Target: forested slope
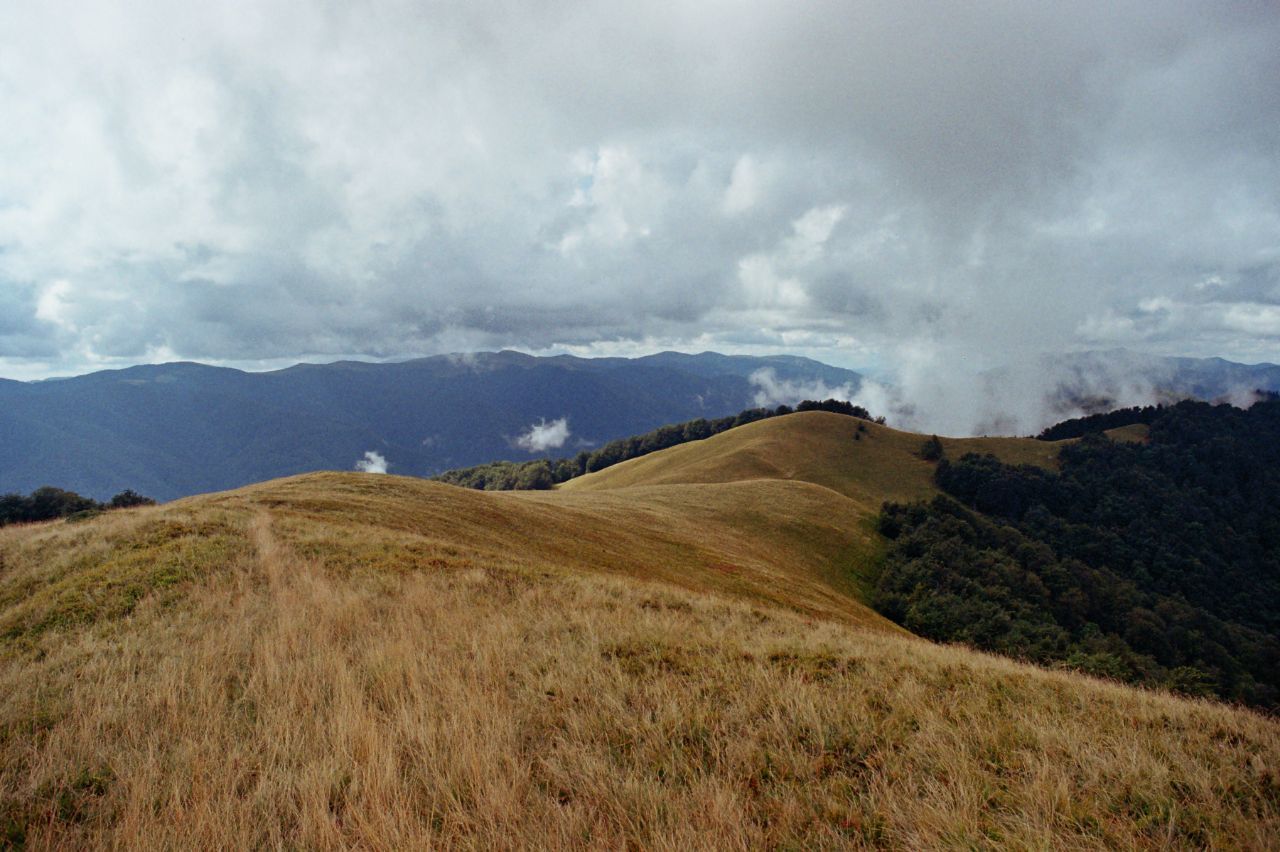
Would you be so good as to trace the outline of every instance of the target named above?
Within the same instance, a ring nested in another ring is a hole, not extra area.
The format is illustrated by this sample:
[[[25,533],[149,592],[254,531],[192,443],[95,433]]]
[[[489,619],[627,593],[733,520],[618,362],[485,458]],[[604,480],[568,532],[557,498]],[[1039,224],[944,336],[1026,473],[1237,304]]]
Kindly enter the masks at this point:
[[[935,482],[950,496],[927,503],[885,506],[879,528],[895,542],[880,574],[874,600],[882,612],[920,635],[1067,665],[1137,683],[1166,686],[1275,708],[1280,697],[1280,436],[1280,401],[1271,398],[1246,409],[1192,402],[1134,413],[1150,427],[1144,440],[1112,441],[1095,429],[1113,428],[1121,419],[1105,418],[1051,432],[1083,434],[1079,441],[1060,443],[1058,470],[1008,465],[991,456],[965,455],[938,463]]]

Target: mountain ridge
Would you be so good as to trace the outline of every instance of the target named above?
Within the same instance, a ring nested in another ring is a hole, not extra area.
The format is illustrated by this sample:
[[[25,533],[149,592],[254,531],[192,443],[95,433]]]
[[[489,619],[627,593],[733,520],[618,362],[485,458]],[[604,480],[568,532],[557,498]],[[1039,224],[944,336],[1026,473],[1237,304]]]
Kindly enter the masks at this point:
[[[836,393],[854,397],[864,381],[860,374],[791,355],[759,357],[665,352],[634,358],[539,357],[507,350],[379,363],[356,361],[297,365],[261,374],[187,361],[137,366],[39,382],[0,382],[0,492],[25,492],[50,484],[102,499],[129,488],[163,500],[311,470],[350,469],[369,452],[380,454],[395,472],[424,476],[501,459],[516,461],[577,452],[674,422],[733,414],[777,393],[796,397],[764,400],[769,405]],[[1172,359],[1121,352],[1087,353],[1069,361],[1058,393],[1064,409],[1104,407],[1136,380],[1171,393],[1215,398],[1242,388],[1280,389],[1280,366],[1235,364],[1221,359]],[[567,417],[561,444],[518,443],[536,424],[555,423]]]
[[[551,492],[481,492],[409,477],[329,472],[305,474],[91,519],[0,528],[0,827],[31,847],[516,847],[535,835],[555,847],[944,847],[1091,848],[1268,846],[1280,823],[1280,723],[1246,709],[1144,690],[920,640],[863,606],[865,570],[881,556],[871,494],[896,469],[908,469],[906,491],[929,487],[920,436],[821,411],[770,418],[593,473]],[[1011,460],[1054,447],[1032,439],[985,439]]]
[[[54,381],[0,386],[0,491],[28,491],[49,483],[100,498],[128,487],[163,500],[311,470],[350,469],[368,451],[380,453],[395,471],[422,476],[498,458],[529,459],[541,454],[516,447],[516,439],[537,423],[568,417],[568,436],[560,450],[564,454],[675,421],[734,413],[753,403],[759,388],[750,377],[765,368],[780,380],[810,385],[826,382],[856,388],[861,376],[804,359],[664,353],[639,359],[542,358],[508,351],[388,363],[342,362],[326,365],[299,365],[263,374],[187,362],[139,366]]]

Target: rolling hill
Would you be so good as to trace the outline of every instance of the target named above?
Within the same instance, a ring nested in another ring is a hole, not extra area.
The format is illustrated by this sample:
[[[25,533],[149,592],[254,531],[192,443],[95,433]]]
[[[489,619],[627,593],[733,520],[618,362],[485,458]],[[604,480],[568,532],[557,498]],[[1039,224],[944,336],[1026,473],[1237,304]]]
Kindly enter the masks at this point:
[[[808,482],[831,489],[855,501],[867,511],[876,512],[883,501],[916,499],[938,493],[932,481],[933,466],[918,456],[923,436],[854,418],[822,412],[803,412],[739,427],[703,441],[692,442],[621,463],[560,485],[566,491],[601,491],[633,486],[732,482],[770,479]],[[992,453],[1009,463],[1051,466],[1058,450],[1055,443],[1023,438],[942,438],[948,456],[969,452]]]
[[[923,437],[815,411],[770,419],[592,473],[550,492],[481,492],[397,476],[327,473],[298,476],[92,519],[0,529],[0,825],[11,843],[44,846],[588,848],[1268,847],[1280,826],[1280,724],[1254,712],[1042,669],[913,638],[862,605],[860,580],[882,547],[869,522],[881,499],[923,496],[932,489],[928,466],[915,456]],[[1051,465],[1053,445],[1015,438],[946,442],[948,454],[979,447],[1009,460]]]
[[[554,357],[542,358],[506,351],[380,363],[342,362],[257,373],[186,363],[134,367],[45,382],[0,382],[0,494],[54,485],[102,500],[128,487],[161,501],[314,470],[351,470],[367,451],[380,453],[397,473],[420,476],[500,458],[529,459],[544,451],[567,454],[674,421],[731,414],[756,403],[756,395],[802,388],[812,394],[839,387],[852,394],[861,382],[858,374],[801,358],[665,353],[635,359]],[[521,448],[517,440],[535,424],[567,417],[567,433],[544,447]],[[752,379],[764,370],[770,384]]]

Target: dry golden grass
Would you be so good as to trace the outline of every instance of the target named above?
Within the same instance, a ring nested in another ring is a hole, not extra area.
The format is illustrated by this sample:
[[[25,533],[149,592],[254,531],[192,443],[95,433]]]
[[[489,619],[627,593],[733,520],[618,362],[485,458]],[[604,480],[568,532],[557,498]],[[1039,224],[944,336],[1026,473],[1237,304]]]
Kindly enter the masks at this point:
[[[1248,711],[1143,692],[928,643],[886,629],[818,570],[825,556],[863,547],[838,521],[819,517],[852,501],[826,488],[797,482],[629,488],[617,493],[494,495],[392,477],[328,474],[301,477],[77,523],[0,530],[0,827],[33,848],[668,848],[1267,848],[1280,831],[1280,724]]]
[[[248,502],[273,509],[304,556],[320,556],[349,570],[403,571],[411,567],[478,564],[562,573],[566,571],[602,572],[726,593],[850,622],[898,630],[849,594],[860,572],[877,554],[881,545],[859,507],[839,494],[806,482],[764,482],[629,489],[625,494],[575,494],[548,492],[479,492],[411,478],[314,474],[271,482],[223,495],[197,498],[197,504],[236,508]],[[413,542],[412,558],[397,549],[403,541]]]
[[[907,501],[929,497],[938,492],[932,480],[934,465],[918,455],[925,436],[826,412],[805,412],[747,424],[702,441],[693,442],[631,460],[564,483],[559,489],[570,492],[611,490],[641,485],[663,485],[731,482],[770,479],[807,482],[824,486],[852,499],[868,512],[876,512],[884,500]],[[1060,443],[1021,438],[943,438],[944,451],[954,459],[968,452],[991,453],[1009,463],[1054,466]]]

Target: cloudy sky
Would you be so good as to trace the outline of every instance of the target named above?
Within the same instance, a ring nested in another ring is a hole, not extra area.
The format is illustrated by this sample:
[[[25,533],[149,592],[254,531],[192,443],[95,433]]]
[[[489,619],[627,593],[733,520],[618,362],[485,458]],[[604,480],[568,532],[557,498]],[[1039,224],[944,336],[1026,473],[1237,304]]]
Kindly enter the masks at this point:
[[[1035,352],[1109,347],[1280,362],[1280,8],[1272,2],[728,2],[335,2],[294,0],[194,3],[15,0],[0,4],[0,376],[31,378],[177,357],[255,367],[335,357],[387,358],[488,348],[631,354],[667,349],[802,353],[851,368],[991,367]]]

